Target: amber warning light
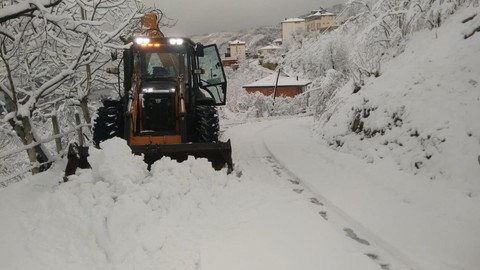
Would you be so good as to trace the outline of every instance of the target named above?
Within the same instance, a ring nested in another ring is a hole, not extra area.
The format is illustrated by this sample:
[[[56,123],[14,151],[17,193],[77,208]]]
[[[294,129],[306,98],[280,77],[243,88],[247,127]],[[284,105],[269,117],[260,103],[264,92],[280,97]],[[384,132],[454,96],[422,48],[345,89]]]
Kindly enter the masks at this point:
[[[149,38],[138,38],[135,40],[136,44],[140,45],[142,47],[157,47],[157,48],[161,46],[162,45],[158,42],[151,42]]]

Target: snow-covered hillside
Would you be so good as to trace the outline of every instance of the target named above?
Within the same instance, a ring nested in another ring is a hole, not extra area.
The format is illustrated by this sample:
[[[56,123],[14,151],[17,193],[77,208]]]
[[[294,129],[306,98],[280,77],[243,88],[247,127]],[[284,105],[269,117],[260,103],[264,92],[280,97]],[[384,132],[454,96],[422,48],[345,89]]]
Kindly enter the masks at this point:
[[[378,77],[365,78],[365,84],[357,93],[353,93],[352,85],[348,84],[337,92],[316,124],[316,132],[327,142],[340,151],[352,153],[372,162],[385,158],[393,160],[401,169],[415,174],[419,173],[427,175],[432,179],[446,179],[463,183],[470,183],[472,189],[464,192],[473,196],[480,196],[480,79],[480,32],[465,40],[464,34],[469,27],[463,20],[480,11],[476,9],[464,9],[451,17],[440,28],[433,30],[424,30],[414,34],[402,53],[384,65],[382,75]]]

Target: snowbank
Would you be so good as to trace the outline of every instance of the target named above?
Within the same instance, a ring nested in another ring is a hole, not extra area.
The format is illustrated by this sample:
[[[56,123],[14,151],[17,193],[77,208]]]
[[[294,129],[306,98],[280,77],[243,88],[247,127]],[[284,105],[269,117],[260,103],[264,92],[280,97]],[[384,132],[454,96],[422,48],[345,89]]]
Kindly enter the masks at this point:
[[[91,149],[89,159],[93,169],[81,170],[77,175],[71,176],[69,182],[61,184],[61,168],[54,169],[26,180],[0,191],[0,207],[3,219],[0,223],[0,251],[3,269],[187,269],[193,269],[197,262],[198,242],[202,236],[201,229],[207,220],[204,216],[212,206],[218,193],[226,187],[232,176],[227,176],[225,171],[214,171],[207,160],[191,158],[181,164],[166,157],[154,164],[149,172],[141,157],[132,155],[130,149],[122,139],[115,138],[101,144],[102,150]]]

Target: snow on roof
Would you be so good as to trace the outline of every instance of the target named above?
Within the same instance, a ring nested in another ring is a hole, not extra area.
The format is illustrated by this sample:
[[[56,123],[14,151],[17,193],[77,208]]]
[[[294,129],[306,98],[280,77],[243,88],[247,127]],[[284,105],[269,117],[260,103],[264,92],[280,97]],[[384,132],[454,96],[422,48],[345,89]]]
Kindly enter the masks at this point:
[[[267,45],[269,46],[265,46],[263,47],[258,49],[259,51],[262,50],[274,50],[282,48],[280,46],[272,45]]]
[[[291,77],[284,75],[280,75],[279,77],[277,86],[305,86],[311,84],[312,82],[308,80],[306,80],[299,78],[299,79]],[[260,87],[274,87],[276,82],[277,77],[277,73],[273,73],[275,74],[269,75],[269,76],[259,80],[250,84],[244,85],[243,88]]]
[[[305,20],[306,19],[298,18],[291,18],[287,19],[286,18],[283,22],[282,20],[282,23],[295,22],[304,22]]]
[[[246,44],[246,42],[238,40],[233,41],[229,42],[230,45],[242,45]]]
[[[335,16],[335,14],[328,12],[323,12],[320,11],[313,13],[307,16],[306,18],[314,17],[329,16]]]

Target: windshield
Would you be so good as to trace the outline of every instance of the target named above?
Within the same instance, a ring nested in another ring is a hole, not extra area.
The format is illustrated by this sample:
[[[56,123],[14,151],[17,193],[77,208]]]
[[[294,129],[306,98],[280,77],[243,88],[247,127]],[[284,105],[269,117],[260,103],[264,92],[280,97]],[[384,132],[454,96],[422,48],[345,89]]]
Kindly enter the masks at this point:
[[[142,75],[148,77],[170,77],[175,78],[182,74],[186,77],[188,69],[186,69],[187,63],[187,59],[184,52],[158,52],[155,51],[151,52],[144,52],[141,57],[141,63]]]

